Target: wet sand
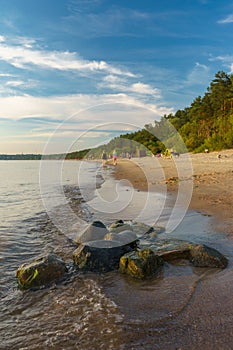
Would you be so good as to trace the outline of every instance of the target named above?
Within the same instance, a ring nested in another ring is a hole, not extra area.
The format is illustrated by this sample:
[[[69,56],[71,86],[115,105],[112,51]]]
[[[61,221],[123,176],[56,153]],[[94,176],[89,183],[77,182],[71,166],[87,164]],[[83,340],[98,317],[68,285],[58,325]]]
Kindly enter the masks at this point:
[[[175,349],[179,350],[194,349],[220,349],[228,350],[232,349],[233,335],[233,301],[232,297],[233,289],[233,216],[232,212],[233,198],[233,150],[228,150],[220,153],[222,158],[217,157],[219,153],[215,153],[190,155],[192,169],[184,164],[190,161],[185,156],[178,159],[168,159],[146,158],[127,160],[119,160],[115,172],[116,179],[126,179],[131,182],[135,189],[142,191],[164,191],[164,185],[170,195],[167,200],[175,203],[180,184],[186,182],[191,193],[189,209],[203,213],[210,222],[207,232],[201,234],[209,234],[210,239],[204,243],[214,247],[226,255],[229,261],[228,267],[224,270],[214,269],[193,268],[186,262],[181,262],[177,265],[165,265],[163,273],[152,281],[136,282],[127,278],[116,281],[106,289],[109,293],[125,316],[125,335],[127,344],[132,344],[130,349]],[[199,220],[198,216],[192,219],[189,225],[195,224],[195,220]]]

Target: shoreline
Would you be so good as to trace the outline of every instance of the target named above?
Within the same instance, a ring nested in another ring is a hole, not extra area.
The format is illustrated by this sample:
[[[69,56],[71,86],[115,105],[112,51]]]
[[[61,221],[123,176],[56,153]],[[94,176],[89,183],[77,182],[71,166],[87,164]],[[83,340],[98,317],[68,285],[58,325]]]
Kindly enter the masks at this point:
[[[213,152],[206,154],[189,154],[190,159],[192,166],[192,174],[188,172],[189,182],[188,186],[193,186],[191,196],[191,200],[188,208],[212,216],[211,221],[214,231],[226,234],[232,238],[233,236],[233,216],[232,212],[233,200],[233,150],[226,150],[221,152]],[[178,168],[185,170],[186,159],[166,159],[154,157],[147,157],[143,158],[134,158],[130,160],[119,159],[113,175],[118,180],[127,179],[134,188],[140,191],[160,191],[166,187],[167,192],[171,194],[174,202],[177,198],[178,188],[182,181],[187,180],[187,172],[183,179]],[[220,153],[222,158],[217,158]]]

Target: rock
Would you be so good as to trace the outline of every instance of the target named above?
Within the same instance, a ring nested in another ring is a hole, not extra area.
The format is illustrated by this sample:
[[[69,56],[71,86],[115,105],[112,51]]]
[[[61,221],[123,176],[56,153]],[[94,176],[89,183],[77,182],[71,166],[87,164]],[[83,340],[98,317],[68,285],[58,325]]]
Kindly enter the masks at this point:
[[[30,263],[26,263],[20,266],[16,272],[16,276],[18,279],[19,286],[23,288],[23,289],[27,289],[49,285],[52,282],[60,280],[64,275],[67,271],[65,263],[60,257],[55,254],[50,254],[39,258]]]
[[[154,230],[148,234],[149,236],[153,238],[153,237],[157,237],[157,235],[165,232],[165,228],[160,226],[153,226],[153,228]]]
[[[228,262],[226,258],[219,252],[215,249],[209,247],[205,245],[194,245],[190,251],[190,260],[194,266],[199,267],[209,267],[224,268],[227,266]]]
[[[94,222],[88,225],[74,240],[75,243],[80,244],[98,240],[104,239],[104,237],[108,232],[108,231],[106,227],[102,222],[98,221],[94,221]]]
[[[128,230],[132,230],[131,225],[127,223],[123,223],[125,222],[122,220],[117,220],[117,221],[108,226],[108,228],[109,232],[113,232],[118,233],[122,231]]]
[[[103,272],[107,272],[119,268],[119,263],[121,256],[128,252],[132,251],[130,244],[120,245],[119,241],[109,240],[97,240],[99,241],[94,241],[83,244],[78,247],[73,253],[73,260],[75,265],[80,269],[87,271]]]
[[[139,241],[139,247],[142,248],[147,248],[151,249],[154,253],[164,259],[162,260],[168,261],[180,259],[189,259],[190,255],[190,250],[193,246],[194,245],[190,242],[185,241],[176,239],[167,239],[159,240],[155,238],[150,238],[146,239],[146,238]]]
[[[131,229],[136,233],[138,237],[154,232],[156,236],[156,234],[155,231],[153,227],[148,225],[141,222],[133,222],[131,226]]]
[[[140,250],[139,248],[139,250],[128,253],[122,256],[120,260],[120,270],[122,273],[126,273],[130,275],[135,278],[142,279],[151,277],[157,272],[159,267],[163,264],[163,260],[155,254],[152,250],[148,249],[144,249]]]
[[[137,246],[137,240],[138,242],[137,236],[134,232],[129,230],[125,230],[118,233],[114,232],[111,232],[105,235],[104,240],[112,240],[117,241],[121,243],[121,245],[126,244],[130,244],[130,245],[132,248]]]
[[[165,261],[170,261],[180,259],[186,259],[190,261],[194,266],[205,267],[216,267],[225,268],[227,265],[227,260],[221,253],[216,250],[205,245],[196,244],[191,242],[175,239],[169,239],[159,240],[155,238],[144,238],[139,240],[138,246],[142,249],[147,248],[151,249],[151,250]]]

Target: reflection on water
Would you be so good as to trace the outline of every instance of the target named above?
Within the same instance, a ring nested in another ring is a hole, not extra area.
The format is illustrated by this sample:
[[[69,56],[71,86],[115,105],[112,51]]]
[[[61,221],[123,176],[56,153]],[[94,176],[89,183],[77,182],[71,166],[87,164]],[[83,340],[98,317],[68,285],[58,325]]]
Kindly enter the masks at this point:
[[[38,182],[38,162],[1,162],[1,191],[0,204],[2,215],[0,231],[0,321],[0,349],[23,349],[27,350],[54,349],[200,349],[232,349],[233,300],[231,296],[233,287],[232,260],[232,242],[221,235],[213,235],[209,218],[195,212],[188,213],[179,227],[172,234],[162,234],[161,237],[174,236],[208,244],[218,249],[228,256],[230,263],[226,270],[193,268],[187,261],[180,261],[176,264],[166,264],[152,280],[138,281],[114,271],[103,275],[71,273],[66,281],[43,290],[22,292],[16,286],[15,271],[21,263],[47,252],[54,252],[61,255],[69,265],[74,247],[69,237],[78,229],[71,223],[67,222],[68,235],[59,230],[44,211],[40,197]],[[125,217],[117,217],[106,215],[85,205],[82,200],[82,194],[74,181],[77,170],[77,162],[68,162],[64,190],[66,198],[76,216],[89,220],[93,217],[107,223],[116,218],[131,218],[139,203],[132,204],[119,214]],[[57,215],[66,222],[66,209],[62,207],[55,207]],[[89,197],[93,202],[98,197],[98,193],[94,193]],[[160,220],[160,224],[166,221],[166,210]],[[96,168],[90,167],[90,179]],[[113,182],[107,182],[103,188],[107,188]],[[7,183],[3,186],[3,178],[8,178]]]

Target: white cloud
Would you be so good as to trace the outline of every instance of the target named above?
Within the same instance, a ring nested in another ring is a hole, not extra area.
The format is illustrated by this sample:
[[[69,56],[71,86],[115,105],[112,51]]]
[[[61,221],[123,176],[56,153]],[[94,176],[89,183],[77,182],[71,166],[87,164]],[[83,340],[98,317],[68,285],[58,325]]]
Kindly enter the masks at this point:
[[[103,80],[104,82],[113,84],[114,82],[114,84],[119,83],[123,83],[127,81],[123,78],[115,75],[108,75],[104,77]]]
[[[0,77],[12,77],[15,75],[11,74],[5,73],[0,73]]]
[[[186,80],[186,84],[189,85],[199,84],[203,84],[209,80],[209,67],[204,64],[200,64],[199,62],[196,62],[195,65],[188,75]]]
[[[23,81],[15,80],[10,81],[6,82],[6,86],[17,87],[21,86],[25,84]]]
[[[19,87],[28,88],[34,88],[37,84],[37,82],[33,80],[21,81],[23,80],[10,80],[6,82],[5,85],[7,87],[15,88]]]
[[[29,95],[23,96],[18,96],[4,97],[0,98],[0,103],[1,107],[0,112],[0,118],[19,119],[27,117],[33,118],[38,117],[46,118],[48,117],[62,120],[70,116],[86,110],[99,110],[101,115],[103,109],[107,110],[108,109],[117,110],[116,104],[119,104],[138,107],[148,109],[148,106],[141,101],[124,94],[88,95],[81,94],[77,95],[54,96],[50,97],[34,97]],[[149,109],[158,116],[160,113],[160,109],[155,105],[150,105]],[[170,109],[165,107],[163,108],[170,111]]]
[[[212,57],[208,60],[213,61],[221,61],[223,65],[227,67],[229,70],[228,74],[229,73],[232,74],[233,72],[233,56],[229,55],[225,55],[227,56],[220,56]]]
[[[225,18],[221,20],[218,21],[219,24],[224,24],[233,23],[233,14],[228,15],[226,18]]]
[[[43,147],[52,136],[46,153],[57,153],[66,151],[74,142],[82,140],[82,148],[93,147],[96,145],[90,140],[96,140],[96,142],[108,142],[112,137],[116,136],[118,131],[127,130],[133,130],[142,127],[146,124],[160,119],[161,115],[172,113],[172,109],[151,104],[146,104],[139,100],[122,93],[120,94],[92,95],[73,95],[49,97],[18,96],[6,97],[0,98],[0,118],[4,118],[6,122],[2,122],[2,129],[10,123],[11,127],[16,119],[21,127],[22,133],[17,132],[16,136],[9,134],[6,140],[17,138],[19,141],[17,149],[17,144],[4,146],[4,140],[2,140],[1,147],[5,146],[8,152],[33,152],[37,153],[43,151]],[[27,146],[23,139],[30,141]],[[32,140],[37,140],[34,146]],[[27,133],[24,132],[26,127]]]
[[[72,52],[53,51],[37,50],[31,48],[33,41],[31,38],[30,44],[26,39],[23,45],[8,45],[4,42],[3,44],[0,40],[0,59],[7,62],[15,67],[23,69],[29,68],[34,65],[44,69],[53,69],[65,71],[93,72],[101,72],[109,74],[122,75],[128,77],[134,77],[134,74],[130,72],[111,65],[104,61],[88,60],[83,59],[79,57],[76,53]]]
[[[156,88],[152,88],[150,85],[139,82],[137,83],[135,83],[130,86],[130,91],[142,94],[155,95],[156,97],[160,97],[160,90]]]
[[[97,84],[101,88],[110,88],[110,89],[128,93],[131,92],[142,95],[151,95],[155,98],[157,98],[161,97],[159,89],[151,87],[149,84],[145,84],[140,82],[130,84],[124,79],[111,75],[110,75],[103,78],[101,83]]]

